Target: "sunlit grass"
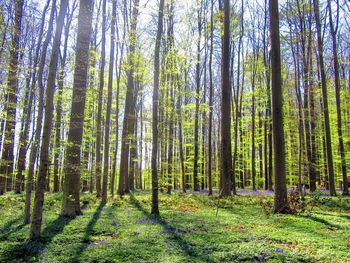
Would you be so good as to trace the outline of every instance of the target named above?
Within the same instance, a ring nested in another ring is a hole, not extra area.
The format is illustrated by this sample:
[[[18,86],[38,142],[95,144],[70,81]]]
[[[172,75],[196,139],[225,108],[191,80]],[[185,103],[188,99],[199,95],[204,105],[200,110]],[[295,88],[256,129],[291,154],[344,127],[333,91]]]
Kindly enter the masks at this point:
[[[106,206],[101,206],[99,200],[89,194],[83,194],[81,199],[84,215],[73,219],[60,217],[61,201],[61,194],[47,194],[45,206],[42,243],[33,243],[28,240],[29,226],[23,225],[22,214],[24,203],[24,196],[10,194],[0,197],[0,262],[195,262],[260,262],[268,260],[268,262],[348,262],[350,258],[350,198],[317,196],[317,204],[313,211],[295,215],[266,215],[259,203],[262,198],[272,201],[272,196],[241,195],[217,201],[217,197],[209,197],[204,194],[184,194],[160,195],[160,208],[162,217],[158,219],[150,216],[151,197],[149,193],[137,192],[130,196],[110,198]]]

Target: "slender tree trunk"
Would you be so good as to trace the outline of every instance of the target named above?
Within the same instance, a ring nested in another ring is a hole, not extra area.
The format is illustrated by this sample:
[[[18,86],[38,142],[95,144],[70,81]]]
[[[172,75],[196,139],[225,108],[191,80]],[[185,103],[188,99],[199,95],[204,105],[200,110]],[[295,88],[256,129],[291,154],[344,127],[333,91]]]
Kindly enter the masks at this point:
[[[195,114],[194,137],[194,153],[193,176],[193,183],[194,191],[198,191],[200,190],[198,177],[198,168],[199,146],[199,118],[200,88],[201,83],[200,79],[201,55],[200,49],[201,51],[201,44],[202,22],[202,11],[202,7],[201,6],[199,11],[198,9],[198,19],[197,23],[198,35],[197,51],[196,74],[196,98],[195,96],[196,103]]]
[[[56,0],[53,0],[52,5],[50,16],[48,29],[43,45],[39,64],[38,69],[38,78],[37,76],[39,90],[38,91],[38,107],[36,120],[34,140],[32,144],[29,159],[29,163],[27,179],[26,188],[25,218],[24,220],[25,224],[29,224],[30,220],[31,198],[31,194],[33,186],[34,177],[35,169],[35,164],[40,143],[40,138],[42,127],[43,114],[44,106],[44,97],[43,74],[44,68],[48,46],[51,39],[53,28],[53,24],[55,13]],[[32,85],[33,89],[35,85],[34,81]],[[42,21],[44,24],[44,15]],[[33,81],[36,80],[33,77]]]
[[[102,30],[101,53],[101,57],[100,72],[99,79],[98,108],[96,128],[96,168],[95,166],[96,172],[96,193],[97,197],[101,197],[101,158],[102,160],[101,153],[102,129],[101,125],[102,121],[102,117],[103,95],[104,82],[105,60],[105,48],[106,38],[105,34],[106,28],[106,0],[103,0],[102,9]]]
[[[50,165],[49,160],[49,149],[51,140],[51,133],[53,121],[54,99],[55,82],[56,78],[58,64],[59,52],[61,40],[61,36],[68,4],[68,0],[61,0],[60,5],[60,9],[57,21],[50,62],[47,82],[45,115],[43,128],[42,141],[40,152],[40,159],[39,170],[37,178],[37,185],[34,202],[33,213],[31,224],[30,239],[36,239],[40,238],[44,200],[44,195],[46,183],[46,177],[48,173]]]
[[[214,9],[214,2],[213,0],[211,1],[210,22],[210,43],[209,64],[209,114],[208,135],[208,186],[209,190],[208,195],[212,195],[213,193],[213,182],[212,173],[213,167],[212,163],[213,157],[212,158],[213,153],[212,146],[213,114],[213,74],[212,70],[213,50],[213,35],[214,27],[213,23]]]
[[[80,5],[79,9],[77,39],[75,65],[79,65],[74,69],[73,92],[72,103],[67,146],[66,153],[66,159],[64,167],[65,180],[64,183],[63,206],[62,215],[73,217],[81,214],[80,203],[80,167],[81,169],[80,158],[83,129],[83,123],[85,108],[87,77],[89,62],[89,48],[92,26],[93,0],[80,0]]]
[[[160,64],[160,49],[163,27],[164,5],[164,0],[160,0],[159,6],[158,17],[157,35],[156,38],[154,58],[154,85],[153,89],[152,110],[152,155],[151,160],[152,182],[152,205],[151,214],[157,216],[159,215],[158,194],[158,185],[157,164],[158,142],[158,120],[159,98],[159,86]]]
[[[181,91],[181,84],[179,80],[179,77],[177,77],[178,93],[176,105],[177,115],[178,130],[179,150],[180,161],[181,171],[181,187],[183,192],[185,193],[186,191],[186,182],[185,165],[185,161],[183,143],[183,134],[182,121],[181,102],[182,98]]]
[[[268,161],[266,161],[265,172],[265,176],[268,180],[268,190],[273,190],[273,182],[272,177],[273,169],[273,155],[272,138],[272,134],[271,105],[271,80],[270,76],[271,74],[270,63],[270,59],[267,50],[268,47],[266,42],[266,38],[264,36],[263,40],[264,52],[264,60],[265,74],[267,90],[267,100],[266,115],[267,121],[265,122],[267,133],[267,141],[268,147],[266,147],[265,151],[268,151]],[[264,3],[265,8],[264,29],[264,35],[268,35],[266,33],[268,25],[267,26],[268,20],[268,0],[265,0]]]
[[[252,132],[251,136],[252,142],[252,153],[251,157],[252,173],[252,185],[253,191],[256,191],[256,166],[255,162],[256,156],[255,135],[255,114],[256,116],[255,109],[255,83],[256,67],[257,66],[253,65],[252,76]],[[255,53],[254,55],[254,59],[253,63],[255,64],[256,63],[255,58]]]
[[[118,191],[119,196],[130,192],[130,182],[128,177],[129,171],[129,153],[131,141],[130,140],[134,133],[135,111],[136,93],[134,85],[134,72],[135,62],[133,57],[135,52],[136,46],[136,37],[137,21],[139,4],[139,0],[134,0],[133,5],[132,20],[130,32],[129,62],[129,68],[127,75],[127,91],[125,101],[124,117],[123,126],[121,148],[120,171]]]
[[[327,162],[329,182],[329,188],[331,197],[336,195],[334,179],[334,170],[333,163],[332,146],[331,142],[330,123],[329,118],[328,101],[327,88],[326,79],[326,75],[324,66],[323,49],[323,43],[322,36],[320,19],[319,12],[319,0],[313,0],[314,12],[315,17],[317,34],[318,52],[320,70],[321,78],[321,82],[323,101],[323,110],[324,114],[325,134],[326,144],[327,158]]]
[[[24,0],[15,0],[15,9],[14,28],[13,35],[11,43],[9,67],[8,76],[8,80],[7,84],[8,94],[6,114],[6,120],[4,132],[4,141],[0,167],[0,195],[4,194],[6,190],[11,190],[12,186],[11,182],[12,178],[13,169],[14,161],[14,140],[15,136],[16,114],[17,100],[18,80],[19,52],[22,20],[23,6]]]
[[[117,57],[116,62],[116,68],[117,84],[116,105],[116,114],[115,118],[116,126],[116,140],[115,145],[114,162],[112,175],[111,182],[111,195],[114,196],[115,179],[117,167],[117,159],[119,139],[119,104],[120,84],[122,68],[123,67],[121,67],[124,56],[123,57],[124,45],[124,41],[123,41],[122,42],[120,50],[119,66],[119,68],[117,64],[118,62],[118,55],[115,57]],[[123,35],[123,39],[124,40],[126,33],[126,29],[124,25]],[[118,26],[116,26],[117,34],[118,37]],[[117,42],[117,55],[118,53],[118,43],[120,42]]]
[[[242,42],[244,31],[244,15],[243,17],[244,11],[244,2],[243,0],[241,1],[240,32],[238,44],[238,49],[237,54],[238,52],[237,71],[237,82],[236,93],[234,97],[235,109],[236,113],[235,116],[234,137],[234,142],[233,163],[233,173],[237,172],[236,171],[237,160],[238,150],[238,141],[239,137],[238,128],[240,122],[241,124],[240,116],[241,118],[241,101],[242,100],[238,99],[242,97],[243,90],[242,88],[241,94],[240,92],[241,86],[243,87],[244,86],[240,85],[240,81],[241,73],[240,75],[241,61],[241,56]],[[240,178],[240,183],[242,188],[244,188],[243,179],[242,175]],[[236,187],[234,183],[233,188],[235,194],[236,191]]]
[[[136,163],[137,157],[137,133],[138,129],[137,126],[137,122],[138,121],[134,121],[134,131],[133,136],[130,142],[130,148],[129,171],[129,176],[128,174],[129,180],[129,186],[131,191],[134,191],[135,189],[136,184],[135,182],[137,178],[136,177],[136,167],[137,161]],[[137,116],[138,112],[137,110],[135,113],[135,119],[137,120]]]
[[[143,95],[141,95],[140,102],[140,131],[139,150],[139,171],[138,176],[139,184],[138,186],[141,191],[143,188],[142,182],[143,180],[142,174],[143,172],[143,133]]]
[[[173,143],[174,133],[173,122],[174,116],[173,112],[174,104],[173,98],[174,94],[172,84],[172,80],[170,83],[171,87],[169,88],[171,89],[170,94],[170,104],[171,112],[169,118],[169,136],[168,155],[168,169],[167,173],[168,181],[167,193],[170,194],[171,194],[173,170]]]
[[[33,99],[33,92],[31,89],[31,80],[33,77],[33,73],[31,69],[28,69],[26,80],[26,87],[25,94],[24,98],[25,98],[23,105],[24,105],[23,110],[23,114],[21,128],[19,143],[19,149],[16,180],[15,189],[15,193],[19,193],[23,190],[24,177],[23,172],[25,169],[26,156],[27,150],[29,131],[31,118]],[[33,60],[32,55],[34,47],[32,46],[30,50],[29,57],[29,65],[32,66],[33,64]]]
[[[61,63],[60,68],[58,79],[58,85],[57,102],[56,109],[55,132],[55,139],[54,162],[54,185],[53,192],[59,192],[59,161],[61,153],[61,133],[62,111],[62,100],[64,84],[65,66],[67,58],[68,41],[69,37],[69,31],[74,12],[74,8],[71,13],[67,18],[65,28],[65,34],[63,51],[63,55],[61,59]]]
[[[109,154],[110,134],[111,114],[112,96],[113,78],[113,74],[115,43],[115,35],[116,13],[116,0],[113,0],[112,5],[113,5],[112,10],[111,30],[110,51],[109,71],[108,84],[108,95],[107,100],[106,119],[105,126],[104,159],[103,183],[102,192],[102,202],[105,203],[107,202],[107,192],[109,164]]]
[[[311,161],[310,165],[312,166],[312,171],[310,171],[315,173],[315,180],[319,181],[320,175],[318,164],[317,144],[316,141],[316,123],[315,102],[315,86],[313,81],[311,78],[309,86],[309,93],[310,91],[309,97],[310,103],[309,101],[310,111],[310,118],[311,140],[311,147],[312,151],[311,156]],[[311,76],[313,73],[312,51],[311,46],[309,50],[309,56],[310,64],[309,68],[310,74]],[[311,32],[310,34],[310,42],[311,40]],[[316,187],[316,182],[315,185]]]
[[[338,137],[339,151],[341,159],[342,176],[343,182],[343,190],[342,195],[349,195],[349,190],[347,177],[346,160],[345,150],[344,146],[343,137],[342,124],[341,107],[340,88],[341,90],[340,84],[340,80],[339,61],[338,57],[337,38],[338,23],[334,25],[332,14],[331,1],[327,0],[327,2],[329,13],[329,21],[332,40],[333,60],[335,84],[336,109],[337,111],[337,127]],[[339,17],[339,1],[337,0],[337,14]]]

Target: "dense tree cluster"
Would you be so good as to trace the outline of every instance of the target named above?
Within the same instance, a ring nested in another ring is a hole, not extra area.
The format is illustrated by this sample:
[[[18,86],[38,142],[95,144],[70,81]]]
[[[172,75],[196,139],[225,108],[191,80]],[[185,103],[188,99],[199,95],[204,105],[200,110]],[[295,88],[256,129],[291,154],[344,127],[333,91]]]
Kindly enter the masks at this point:
[[[63,192],[62,215],[72,217],[81,215],[79,192],[96,193],[103,203],[116,193],[122,196],[136,190],[152,190],[152,214],[159,215],[158,192],[187,191],[207,191],[210,196],[216,191],[222,196],[236,194],[238,189],[275,190],[275,212],[288,213],[287,189],[294,187],[300,191],[326,189],[334,196],[339,188],[345,196],[349,193],[350,107],[350,3],[346,0],[256,0],[201,0],[193,1],[171,0],[150,1],[136,0],[46,0],[10,0],[0,2],[0,127],[1,131],[0,196],[11,191],[26,194],[25,223],[31,223],[31,239],[40,238],[45,192]],[[32,205],[32,191],[36,196]]]

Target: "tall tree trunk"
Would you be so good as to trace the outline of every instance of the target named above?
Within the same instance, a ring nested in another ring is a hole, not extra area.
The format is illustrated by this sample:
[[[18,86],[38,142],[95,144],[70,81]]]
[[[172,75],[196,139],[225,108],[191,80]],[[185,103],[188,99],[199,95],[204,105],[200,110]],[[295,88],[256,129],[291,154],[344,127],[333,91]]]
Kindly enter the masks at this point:
[[[265,121],[267,136],[266,136],[268,147],[266,147],[265,151],[268,151],[268,161],[266,160],[265,172],[265,176],[268,180],[267,187],[268,185],[268,190],[273,190],[273,182],[272,177],[273,169],[273,158],[272,135],[272,129],[271,110],[272,106],[271,105],[271,77],[270,58],[267,50],[268,46],[266,42],[266,38],[264,36],[263,40],[264,52],[264,60],[265,74],[267,90],[267,100],[266,115],[267,121]],[[268,35],[266,33],[268,25],[267,26],[268,20],[268,0],[265,0],[264,3],[265,8],[264,27],[264,35]]]
[[[177,116],[178,130],[179,149],[179,153],[181,170],[181,186],[182,192],[186,193],[186,183],[185,164],[184,150],[183,143],[183,135],[182,120],[181,103],[182,99],[181,90],[181,85],[178,75],[177,77],[178,93],[176,105]]]
[[[96,82],[97,60],[97,37],[99,22],[96,18],[92,34],[90,48],[90,62],[89,81],[90,89],[95,88]],[[90,181],[89,192],[92,194],[97,185],[96,178],[96,141],[91,144],[91,155],[92,153],[91,162]],[[96,112],[95,101],[93,104],[93,126],[91,132],[91,138],[97,138]],[[97,9],[96,14],[98,17],[100,14],[102,3],[104,1],[99,1],[96,5]],[[98,105],[99,100],[96,104]]]
[[[255,53],[254,56],[253,66],[252,73],[252,135],[251,133],[252,145],[251,163],[252,169],[252,188],[254,192],[256,189],[256,166],[255,162],[256,156],[255,135],[255,114],[256,116],[255,109],[255,88],[256,68],[255,63],[257,63],[255,60]]]
[[[237,85],[235,94],[234,99],[236,115],[235,113],[234,135],[234,142],[233,163],[233,173],[237,172],[236,171],[237,160],[238,150],[238,141],[239,137],[238,128],[240,122],[241,124],[241,118],[240,120],[241,114],[241,100],[238,98],[241,98],[243,93],[243,85],[240,84],[240,80],[241,74],[240,75],[241,61],[241,56],[242,42],[244,31],[244,15],[243,17],[244,11],[244,1],[242,0],[241,2],[240,31],[238,45],[238,49],[237,54],[238,52],[237,71]],[[241,187],[244,188],[243,179],[241,176],[240,181]],[[236,191],[236,186],[234,183],[233,188],[235,194]],[[242,85],[242,90],[240,94],[240,91]]]
[[[52,5],[50,16],[49,23],[46,35],[43,45],[39,64],[38,69],[38,75],[37,77],[39,90],[38,91],[38,107],[36,120],[34,140],[32,144],[29,159],[28,176],[27,174],[26,191],[25,214],[24,220],[25,224],[29,224],[30,220],[31,198],[31,194],[33,186],[34,177],[35,169],[35,164],[40,143],[40,137],[42,128],[42,124],[44,105],[44,97],[43,74],[46,59],[46,55],[49,43],[51,39],[53,28],[53,24],[55,13],[56,0],[53,0]],[[34,89],[35,82],[32,82],[32,86]],[[43,24],[44,22],[44,15],[42,19]],[[33,77],[33,81],[36,79]]]
[[[323,49],[323,43],[322,36],[320,19],[319,12],[319,0],[313,0],[314,12],[315,17],[317,34],[318,52],[321,81],[322,90],[323,104],[324,119],[325,131],[326,147],[327,155],[327,162],[329,182],[329,188],[331,197],[336,195],[334,179],[334,170],[333,163],[332,146],[331,142],[330,123],[329,118],[328,101],[327,88],[326,79],[326,75],[324,66]]]
[[[174,105],[173,96],[174,98],[173,84],[171,80],[170,85],[171,85],[170,89],[170,108],[171,110],[169,118],[169,134],[168,157],[167,164],[168,162],[167,176],[168,180],[167,189],[167,194],[171,194],[172,185],[173,169],[173,148],[174,130],[174,126],[173,122],[174,116]],[[173,77],[169,78],[172,79],[172,78]]]
[[[289,213],[290,211],[287,198],[286,171],[285,164],[285,145],[283,123],[283,97],[282,90],[281,67],[280,41],[278,0],[269,0],[270,14],[270,28],[271,50],[272,83],[273,130],[275,166],[275,195],[274,212],[279,213]]]
[[[112,5],[112,12],[111,29],[110,52],[109,70],[108,85],[107,110],[106,111],[105,133],[104,152],[104,166],[103,177],[102,198],[102,202],[105,203],[107,202],[107,192],[109,164],[109,152],[110,136],[111,112],[112,96],[113,78],[113,74],[115,43],[115,35],[116,13],[116,0],[113,0]]]
[[[201,78],[200,74],[201,62],[201,46],[202,24],[202,6],[200,6],[200,10],[196,11],[198,12],[197,22],[198,36],[197,50],[196,73],[196,95],[195,99],[196,103],[195,114],[194,137],[194,151],[193,178],[193,185],[194,191],[199,191],[200,189],[199,185],[198,172],[199,145],[199,114],[200,92],[200,88],[201,82],[200,78]],[[201,0],[200,5],[202,5],[202,1]]]
[[[105,34],[106,28],[106,0],[103,0],[102,9],[102,30],[101,53],[101,61],[100,68],[99,83],[98,104],[98,108],[96,128],[96,160],[95,158],[96,164],[96,193],[97,197],[101,197],[101,155],[102,127],[101,122],[102,124],[102,116],[103,96],[104,82],[105,60],[105,48],[106,38]]]
[[[229,77],[230,71],[230,12],[230,0],[224,0],[224,31],[222,41],[222,57],[221,59],[222,63],[221,67],[222,73],[222,81],[221,104],[221,183],[221,196],[227,196],[231,195],[231,191],[232,183],[231,179],[233,175],[232,164],[231,132],[231,100],[230,75]]]
[[[327,2],[329,13],[329,21],[332,40],[333,60],[335,84],[336,109],[337,111],[337,127],[338,137],[339,151],[341,159],[342,176],[343,182],[343,190],[342,195],[349,195],[349,190],[347,177],[346,160],[344,145],[343,138],[342,124],[341,107],[340,88],[341,90],[340,83],[339,61],[338,57],[337,38],[338,25],[338,21],[334,26],[331,4],[331,0],[327,0]],[[336,13],[339,17],[339,0],[337,0],[337,11]]]
[[[117,64],[118,62],[118,44],[121,41],[117,41],[116,72],[117,80],[117,84],[116,105],[116,113],[115,117],[116,127],[116,138],[115,147],[114,158],[114,162],[111,181],[111,195],[114,196],[115,180],[116,173],[117,167],[117,158],[119,142],[119,104],[120,84],[122,68],[123,67],[121,67],[124,56],[123,57],[124,51],[124,42],[125,41],[122,41],[120,49],[119,67]],[[126,32],[126,28],[124,25],[123,36],[123,40],[126,39],[125,38]],[[117,34],[119,40],[118,31],[118,26],[116,26]]]
[[[258,148],[259,156],[259,174],[260,180],[264,180],[263,179],[264,177],[263,168],[263,146],[262,142],[263,134],[263,124],[262,119],[263,113],[260,109],[258,114],[259,118],[259,135],[258,135],[260,139],[259,140]],[[261,181],[260,182],[258,187],[261,188],[263,187],[262,181]],[[259,105],[260,107],[262,106],[260,105]]]
[[[13,169],[14,161],[14,142],[15,134],[16,116],[18,81],[18,76],[19,54],[22,19],[23,7],[24,0],[15,0],[15,9],[14,28],[13,35],[11,43],[9,67],[8,76],[8,80],[7,84],[8,94],[6,114],[6,120],[4,132],[4,141],[0,167],[0,195],[4,194],[6,190],[11,190],[12,186],[11,182],[12,178]]]
[[[61,36],[68,4],[68,0],[61,0],[60,5],[60,9],[57,21],[52,50],[47,81],[45,114],[42,138],[42,143],[40,151],[40,159],[39,170],[37,178],[37,185],[34,202],[33,213],[31,224],[30,239],[36,239],[40,238],[44,200],[44,195],[46,183],[46,177],[48,173],[50,165],[49,160],[49,150],[51,139],[51,133],[53,120],[54,100],[55,83],[57,71],[60,45],[61,41]]]
[[[23,171],[25,170],[25,166],[27,149],[29,132],[31,117],[33,101],[33,92],[31,88],[31,79],[34,77],[31,69],[28,69],[26,80],[26,86],[24,98],[23,116],[22,119],[20,136],[19,143],[19,149],[16,180],[15,189],[15,193],[20,193],[23,188],[24,178]],[[33,62],[33,57],[32,55],[34,47],[32,46],[29,52],[29,64],[32,68]]]
[[[130,137],[132,137],[134,133],[135,111],[136,94],[134,84],[134,68],[135,66],[134,55],[136,47],[136,35],[138,12],[139,4],[139,0],[134,0],[133,5],[132,18],[130,32],[130,38],[129,57],[128,61],[130,70],[129,68],[127,75],[127,91],[125,101],[124,117],[122,135],[121,149],[120,168],[119,184],[118,189],[118,194],[122,195],[130,192],[130,182],[128,177],[129,169],[129,163]]]
[[[158,17],[157,35],[156,38],[154,58],[154,82],[152,104],[152,154],[151,161],[152,183],[152,205],[151,214],[157,216],[159,215],[158,194],[158,185],[157,164],[158,142],[158,120],[159,98],[159,86],[160,64],[160,49],[163,27],[164,5],[164,0],[160,0],[159,6]]]
[[[213,157],[212,158],[213,153],[212,146],[213,114],[213,74],[212,70],[213,50],[213,35],[214,27],[213,23],[214,15],[214,2],[213,0],[211,1],[210,22],[210,41],[209,62],[209,114],[208,135],[208,186],[209,190],[208,195],[212,195],[213,193],[213,182],[212,173],[213,167],[212,163]]]
[[[62,215],[73,217],[81,214],[80,203],[80,158],[83,129],[83,123],[85,108],[87,77],[89,61],[89,48],[92,26],[93,0],[80,0],[80,5],[79,9],[77,39],[75,65],[79,65],[74,69],[73,92],[72,103],[67,146],[66,153],[66,159],[64,167],[65,180],[64,183],[63,206]]]
[[[54,185],[53,192],[59,192],[59,161],[61,153],[61,129],[62,113],[63,91],[64,85],[65,67],[67,58],[67,54],[69,34],[70,27],[74,13],[75,5],[69,16],[67,16],[65,28],[65,34],[63,51],[63,55],[61,58],[60,69],[58,77],[58,82],[57,103],[56,108],[55,131],[55,135],[54,158]]]

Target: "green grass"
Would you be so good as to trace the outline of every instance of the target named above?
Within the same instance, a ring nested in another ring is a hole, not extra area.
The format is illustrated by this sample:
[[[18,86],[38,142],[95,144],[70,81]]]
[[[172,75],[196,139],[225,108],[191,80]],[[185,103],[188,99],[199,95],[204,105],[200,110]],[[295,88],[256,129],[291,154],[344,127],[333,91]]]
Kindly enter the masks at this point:
[[[242,195],[220,200],[217,218],[217,199],[200,194],[170,195],[160,194],[160,206],[162,218],[158,219],[149,216],[151,198],[150,193],[136,193],[122,199],[118,197],[110,200],[104,208],[93,195],[82,194],[83,215],[73,219],[69,219],[59,216],[62,196],[58,194],[47,194],[45,205],[42,243],[28,241],[29,225],[23,225],[24,196],[11,194],[0,197],[0,262],[267,262],[350,262],[350,199],[345,197],[334,197],[316,196],[317,205],[312,212],[296,215],[266,215],[260,205],[262,199],[272,201],[272,196],[256,196]]]

